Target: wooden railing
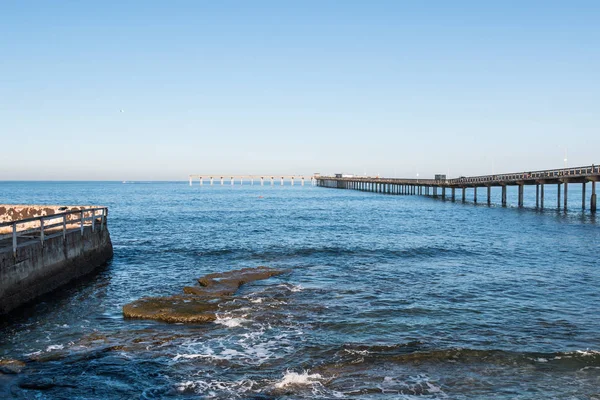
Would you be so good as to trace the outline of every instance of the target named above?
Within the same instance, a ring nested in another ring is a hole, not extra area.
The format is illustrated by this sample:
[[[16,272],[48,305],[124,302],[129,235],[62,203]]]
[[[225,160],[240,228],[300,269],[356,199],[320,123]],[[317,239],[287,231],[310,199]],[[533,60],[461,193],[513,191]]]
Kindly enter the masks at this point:
[[[108,207],[98,207],[79,210],[73,210],[51,215],[22,219],[8,222],[0,223],[0,232],[9,228],[11,233],[0,234],[0,248],[12,246],[13,254],[16,255],[17,249],[29,245],[40,242],[44,246],[45,240],[52,238],[61,236],[66,237],[67,233],[78,231],[83,235],[86,226],[90,226],[92,231],[95,231],[97,227],[101,230],[105,229],[108,212]],[[2,245],[5,240],[8,245]],[[19,241],[19,239],[28,239],[24,241]]]

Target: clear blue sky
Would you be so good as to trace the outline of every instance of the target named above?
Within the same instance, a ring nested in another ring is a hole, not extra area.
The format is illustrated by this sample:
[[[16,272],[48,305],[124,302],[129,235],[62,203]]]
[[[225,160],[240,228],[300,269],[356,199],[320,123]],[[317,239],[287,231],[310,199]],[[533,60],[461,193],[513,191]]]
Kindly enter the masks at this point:
[[[10,1],[0,2],[0,180],[44,179],[185,180],[189,173],[330,173],[338,171],[408,177],[450,172],[451,176],[561,167],[568,147],[568,165],[600,164],[600,2],[596,1],[246,1]]]

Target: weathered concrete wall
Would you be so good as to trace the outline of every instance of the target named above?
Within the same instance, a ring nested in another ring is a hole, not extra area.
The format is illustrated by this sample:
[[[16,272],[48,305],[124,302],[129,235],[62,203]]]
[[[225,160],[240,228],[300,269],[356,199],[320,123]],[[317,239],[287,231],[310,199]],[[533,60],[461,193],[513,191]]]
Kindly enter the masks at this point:
[[[68,233],[64,239],[60,236],[45,240],[43,248],[41,243],[32,244],[18,249],[15,258],[11,249],[0,249],[0,314],[5,313],[39,296],[47,293],[75,279],[91,272],[98,267],[106,263],[113,255],[112,245],[107,227],[101,230],[97,227],[94,233],[90,227],[85,227],[83,236],[80,231]]]

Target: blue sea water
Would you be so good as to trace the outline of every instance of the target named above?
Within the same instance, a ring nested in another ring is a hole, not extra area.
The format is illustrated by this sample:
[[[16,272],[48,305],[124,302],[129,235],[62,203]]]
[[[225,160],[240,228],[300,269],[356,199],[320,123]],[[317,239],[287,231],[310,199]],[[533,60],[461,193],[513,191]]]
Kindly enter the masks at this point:
[[[0,375],[0,393],[6,397],[55,399],[154,398],[253,398],[476,399],[600,398],[600,227],[595,216],[581,210],[580,184],[570,187],[569,211],[556,210],[556,192],[548,186],[545,211],[534,210],[535,192],[526,188],[526,209],[515,208],[516,192],[509,192],[509,207],[466,204],[419,196],[398,196],[306,186],[189,186],[183,183],[49,182],[0,182],[0,204],[103,204],[110,208],[108,224],[114,246],[114,258],[103,270],[3,319],[0,325],[0,358],[23,360],[27,365],[19,375]],[[143,296],[167,296],[176,294],[204,274],[261,265],[291,270],[287,274],[243,286],[233,300],[222,305],[217,322],[188,325],[123,319],[122,306]],[[498,204],[500,193],[494,190],[493,199]]]

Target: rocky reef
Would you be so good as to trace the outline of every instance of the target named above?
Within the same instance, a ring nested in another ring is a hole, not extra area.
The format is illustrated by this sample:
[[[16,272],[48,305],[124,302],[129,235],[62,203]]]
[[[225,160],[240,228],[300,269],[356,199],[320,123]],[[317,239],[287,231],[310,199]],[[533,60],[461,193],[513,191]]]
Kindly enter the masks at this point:
[[[263,266],[253,268],[247,268],[220,273],[214,273],[206,275],[198,279],[199,286],[183,287],[184,294],[165,297],[145,297],[123,306],[123,314],[126,318],[149,319],[158,320],[171,323],[196,323],[209,322],[215,320],[219,305],[223,301],[228,299],[236,293],[241,285],[255,281],[267,279],[285,273],[286,271]]]

